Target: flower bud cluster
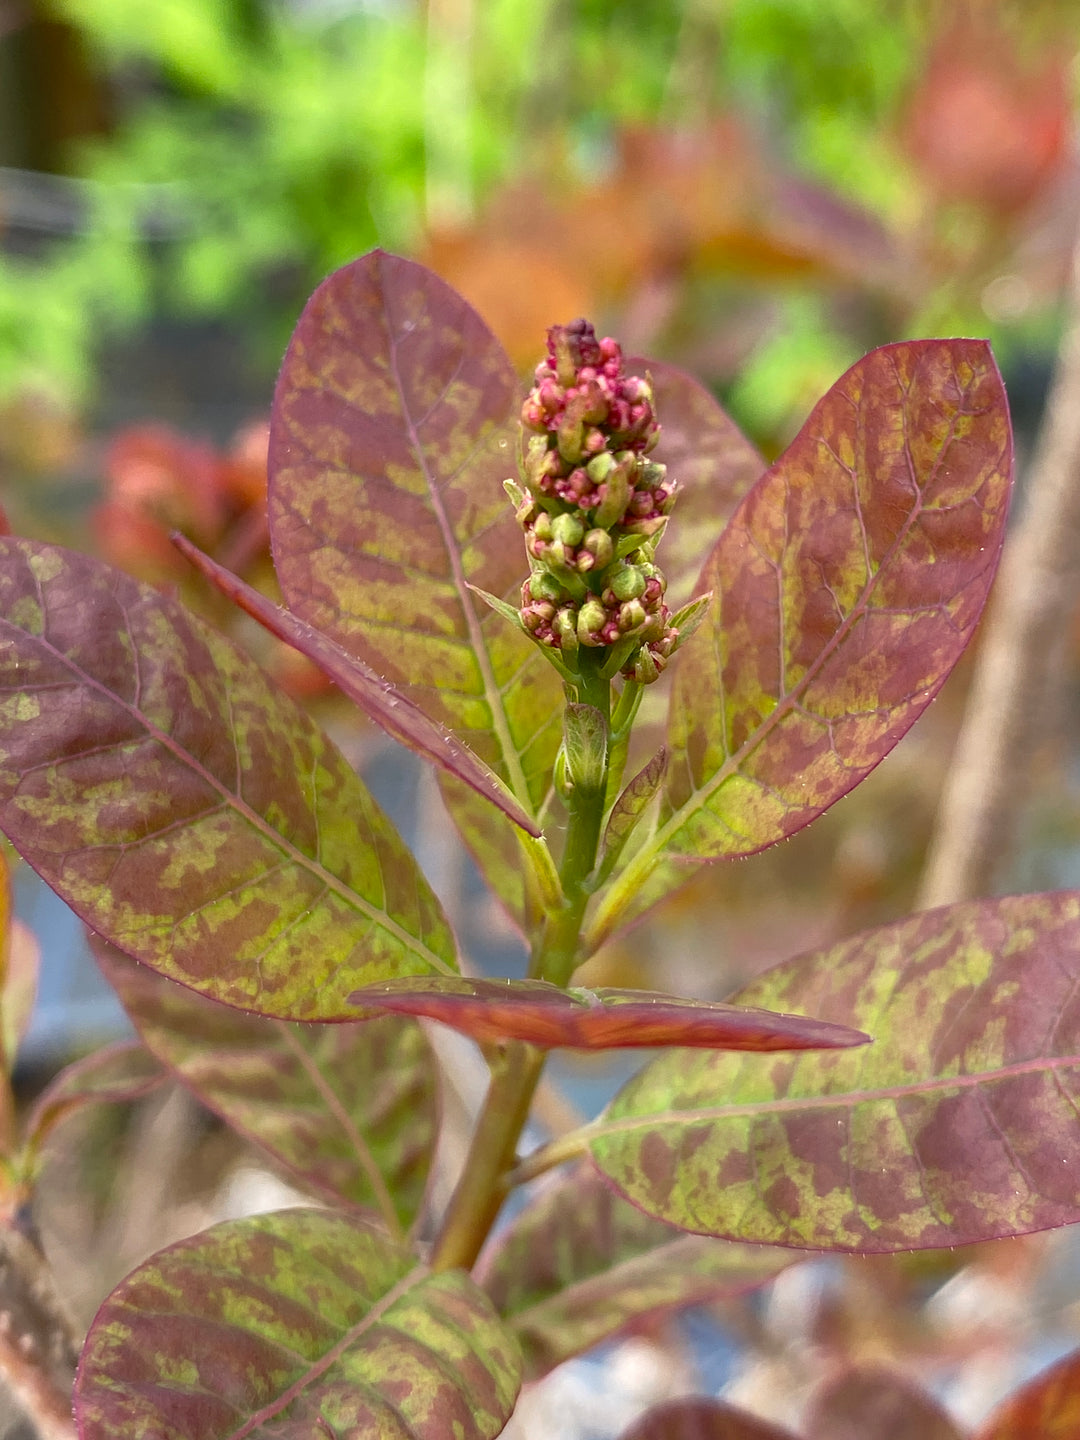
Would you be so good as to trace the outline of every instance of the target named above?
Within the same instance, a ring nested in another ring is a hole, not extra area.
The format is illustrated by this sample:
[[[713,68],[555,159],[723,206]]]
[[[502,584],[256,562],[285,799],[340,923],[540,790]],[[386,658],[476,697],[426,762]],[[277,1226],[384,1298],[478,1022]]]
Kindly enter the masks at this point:
[[[526,441],[523,465],[527,493],[521,493],[516,516],[525,533],[531,573],[522,590],[521,622],[538,642],[560,650],[572,669],[578,647],[620,647],[621,672],[646,684],[659,676],[678,641],[664,597],[667,581],[653,562],[655,549],[677,494],[664,466],[648,458],[659,437],[649,380],[624,373],[620,346],[610,338],[598,340],[591,325],[582,319],[548,331],[548,358],[537,367],[534,385],[521,410]]]

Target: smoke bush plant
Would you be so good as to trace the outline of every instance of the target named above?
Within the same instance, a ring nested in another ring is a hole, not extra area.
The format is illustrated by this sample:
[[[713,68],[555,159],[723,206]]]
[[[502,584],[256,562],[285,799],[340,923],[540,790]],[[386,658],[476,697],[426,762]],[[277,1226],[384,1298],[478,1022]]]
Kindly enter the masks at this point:
[[[324,1203],[216,1226],[148,1259],[105,1300],[86,1341],[75,1390],[83,1437],[496,1436],[508,1422],[520,1384],[656,1308],[686,1305],[760,1284],[805,1248],[860,1252],[950,1246],[1079,1220],[1080,895],[1064,893],[982,900],[917,915],[775,967],[727,1004],[573,985],[579,965],[707,863],[751,854],[800,830],[860,781],[919,717],[972,636],[1000,553],[1011,477],[1011,437],[1003,387],[985,342],[937,339],[892,345],[865,356],[820,401],[789,450],[768,469],[704,390],[670,366],[633,364],[583,322],[556,327],[525,403],[507,359],[474,311],[422,266],[376,252],[336,272],[311,297],[286,355],[273,406],[269,522],[285,607],[275,607],[185,543],[186,554],[265,625],[313,658],[377,723],[436,767],[447,809],[532,951],[526,981],[463,977],[450,927],[410,853],[331,742],[241,651],[169,598],[88,557],[25,539],[0,539],[0,824],[16,848],[93,929],[100,959],[142,1038],[69,1074],[8,1149],[7,1186],[16,1197],[32,1184],[41,1135],[67,1097],[131,1089],[163,1066]],[[521,1159],[516,1150],[546,1054],[555,1047],[661,1047],[597,1120]],[[458,1185],[444,1214],[433,1213],[426,1184],[437,1133],[437,1067],[418,1016],[453,1026],[482,1042],[492,1078]],[[555,1171],[506,1225],[491,1229],[509,1191]],[[665,731],[639,702],[670,684]],[[643,1433],[679,1434],[676,1414]]]

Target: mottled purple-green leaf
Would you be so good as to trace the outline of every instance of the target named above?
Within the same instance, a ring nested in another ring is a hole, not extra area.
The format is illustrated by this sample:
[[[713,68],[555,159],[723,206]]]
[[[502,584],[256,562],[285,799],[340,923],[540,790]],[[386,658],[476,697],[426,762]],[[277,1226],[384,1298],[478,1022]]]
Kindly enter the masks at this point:
[[[976,1433],[975,1440],[1075,1440],[1080,1433],[1080,1350],[1071,1352],[1008,1397],[983,1423]]]
[[[1080,1222],[1080,1150],[1075,1142],[1080,1090],[1080,892],[1064,892],[970,902],[926,912],[783,963],[735,996],[739,1003],[796,1011],[865,1028],[876,1041],[863,1049],[800,1057],[734,1056],[672,1050],[640,1071],[589,1131],[589,1151],[606,1176],[640,1208],[690,1231],[749,1241],[866,1252],[942,1247]]]
[[[813,1398],[804,1425],[806,1440],[918,1440],[962,1440],[961,1433],[944,1410],[928,1393],[897,1373],[883,1368],[866,1366],[851,1370],[829,1381]],[[1025,1435],[1034,1440],[1043,1432],[1025,1431]]]
[[[501,980],[458,977],[419,977],[376,984],[353,992],[350,1001],[370,1014],[386,1011],[438,1020],[480,1041],[522,1040],[540,1048],[564,1047],[590,1049],[669,1046],[673,1045],[734,1050],[772,1051],[861,1046],[870,1038],[857,1030],[796,1015],[676,997],[643,990],[562,988],[543,980]]]
[[[677,660],[668,729],[670,763],[656,828],[608,893],[589,930],[593,946],[692,875],[695,861],[749,855],[802,829],[865,777],[901,738],[939,689],[972,635],[995,571],[1004,533],[1012,469],[1011,431],[1003,385],[985,341],[926,340],[885,346],[855,364],[816,406],[794,442],[743,499],[703,568],[698,589],[715,591],[715,602]]]
[[[689,601],[704,562],[741,499],[767,469],[766,461],[735,425],[711,393],[690,375],[668,363],[636,358],[627,363],[631,373],[651,376],[661,436],[652,458],[668,466],[669,476],[679,483],[679,497],[657,558],[668,582],[667,602],[673,611]]]
[[[556,1177],[501,1229],[482,1255],[476,1277],[520,1341],[527,1380],[538,1379],[563,1361],[603,1341],[647,1316],[743,1294],[767,1282],[794,1259],[793,1253],[760,1246],[742,1246],[684,1233],[646,1215],[615,1194],[587,1163]]]
[[[434,1057],[418,1023],[390,1015],[362,1024],[304,1025],[242,1013],[181,987],[98,941],[94,946],[97,959],[149,1051],[230,1127],[259,1145],[298,1182],[329,1203],[367,1207],[377,1211],[392,1235],[412,1224],[423,1201],[438,1124],[438,1075]]]
[[[175,545],[208,580],[274,635],[306,656],[374,721],[399,742],[460,779],[532,835],[540,835],[538,826],[512,797],[501,780],[451,732],[428,717],[411,700],[332,639],[282,607],[273,604],[252,587],[207,556],[178,532],[172,538]]]
[[[315,291],[298,322],[279,377],[271,424],[269,512],[276,567],[289,609],[354,653],[479,754],[529,810],[546,794],[559,738],[561,684],[535,644],[489,609],[469,589],[470,583],[512,602],[528,572],[522,537],[501,484],[517,472],[518,388],[513,368],[498,342],[469,305],[437,276],[413,262],[376,251],[336,271]]]
[[[160,1064],[140,1042],[130,1041],[107,1046],[68,1066],[55,1077],[36,1100],[23,1125],[24,1148],[21,1166],[29,1178],[34,1174],[41,1145],[57,1125],[75,1111],[90,1103],[119,1103],[137,1100],[150,1093],[168,1078]]]
[[[620,1436],[618,1440],[797,1440],[793,1433],[718,1400],[694,1397],[664,1402],[650,1409]],[[864,1440],[879,1440],[878,1435],[868,1432]]]
[[[352,1019],[344,997],[360,983],[394,975],[455,970],[454,941],[439,906],[408,851],[343,757],[300,707],[281,692],[243,652],[169,598],[86,556],[29,541],[0,539],[0,828],[41,875],[94,930],[162,973],[226,1003],[294,1019]]]
[[[344,1214],[298,1209],[224,1223],[158,1253],[129,1275],[105,1301],[91,1326],[75,1381],[75,1411],[81,1440],[320,1440],[334,1436],[395,1440],[489,1440],[503,1430],[519,1387],[520,1361],[515,1342],[484,1295],[463,1271],[431,1275],[403,1250]]]

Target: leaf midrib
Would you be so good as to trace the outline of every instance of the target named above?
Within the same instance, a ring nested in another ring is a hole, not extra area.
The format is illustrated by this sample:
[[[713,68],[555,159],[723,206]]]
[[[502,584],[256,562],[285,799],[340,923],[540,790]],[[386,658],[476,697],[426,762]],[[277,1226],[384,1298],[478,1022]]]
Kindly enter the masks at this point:
[[[917,497],[903,525],[876,569],[869,577],[856,602],[793,688],[778,700],[776,707],[744,742],[704,784],[696,788],[633,858],[610,893],[613,900],[640,888],[661,858],[668,843],[708,803],[728,780],[739,773],[748,758],[793,711],[811,684],[870,609],[870,601],[880,578],[901,548],[915,524],[925,511],[924,490],[932,484],[955,437],[956,420],[962,412],[957,409],[950,422],[949,433],[938,454],[932,473],[921,486],[915,478],[913,464],[908,460]],[[607,939],[611,929],[606,924],[614,906],[610,904],[600,908],[589,932],[590,944],[597,935]],[[860,529],[864,531],[864,522],[859,511]],[[744,852],[737,850],[723,853],[738,855]],[[781,608],[781,635],[784,615]]]
[[[953,1076],[939,1076],[924,1080],[826,1094],[687,1109],[658,1111],[612,1120],[597,1119],[587,1129],[587,1141],[664,1124],[685,1124],[784,1113],[796,1113],[819,1109],[849,1108],[855,1105],[916,1095],[974,1089],[980,1086],[1029,1074],[1055,1073],[1080,1065],[1079,1053],[1065,1056],[1043,1057],[1009,1063],[984,1071]]]
[[[411,953],[418,955],[439,972],[449,975],[456,973],[450,965],[400,926],[385,912],[379,912],[361,895],[289,841],[245,801],[233,792],[166,732],[151,722],[145,714],[85,671],[43,636],[33,636],[0,616],[0,624],[44,649],[80,683],[88,686],[125,712],[142,727],[146,735],[159,743],[222,798],[226,805],[293,863],[315,876],[348,905],[361,913]],[[127,633],[135,654],[140,653],[128,621]],[[228,689],[228,678],[218,669],[220,681]],[[126,616],[126,608],[117,596],[117,600]],[[33,687],[25,687],[29,694]]]
[[[443,540],[468,633],[470,646],[478,664],[493,726],[507,770],[508,780],[516,797],[530,815],[534,814],[527,784],[512,736],[479,621],[472,605],[458,547],[407,402],[398,361],[397,341],[391,329],[389,300],[380,262],[380,287],[382,298],[390,368],[410,446],[428,489],[429,499]]]

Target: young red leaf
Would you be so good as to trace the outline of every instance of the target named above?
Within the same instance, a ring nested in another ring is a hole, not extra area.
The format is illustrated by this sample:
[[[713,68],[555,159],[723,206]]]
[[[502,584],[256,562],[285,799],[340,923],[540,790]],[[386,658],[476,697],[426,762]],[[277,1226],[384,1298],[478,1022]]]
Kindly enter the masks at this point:
[[[32,1179],[36,1171],[40,1149],[57,1124],[75,1111],[90,1103],[120,1103],[142,1099],[168,1078],[156,1060],[140,1042],[121,1042],[104,1048],[68,1066],[57,1075],[36,1100],[23,1125],[24,1148],[20,1160],[20,1168],[27,1180]]]
[[[161,1251],[134,1271],[105,1301],[90,1328],[75,1383],[75,1412],[82,1440],[159,1436],[171,1440],[267,1440],[271,1437],[376,1436],[391,1440],[442,1440],[449,1435],[488,1440],[504,1428],[519,1388],[520,1362],[515,1343],[486,1298],[463,1271],[431,1275],[400,1249],[357,1221],[332,1213],[297,1209],[225,1223]]]
[[[636,357],[627,364],[628,372],[651,377],[657,415],[661,428],[660,439],[651,458],[666,465],[679,486],[677,504],[663,541],[659,560],[668,583],[665,600],[674,612],[690,599],[706,557],[718,539],[739,501],[767,469],[766,461],[738,429],[711,393],[694,378],[671,364]]]
[[[1080,1351],[1073,1351],[1041,1373],[1005,1400],[980,1427],[974,1440],[1074,1440],[1080,1432]]]
[[[671,758],[659,826],[613,885],[589,930],[593,947],[693,874],[693,861],[749,855],[798,831],[858,783],[894,746],[937,692],[968,642],[985,602],[1003,540],[1012,466],[1011,434],[1003,385],[985,341],[939,340],[886,345],[858,362],[820,401],[793,444],[745,497],[706,563],[698,586],[717,597],[678,660],[667,735]]]
[[[971,902],[920,914],[781,964],[737,995],[739,1003],[811,1012],[823,1019],[865,1026],[876,1040],[870,1048],[812,1056],[768,1057],[671,1052],[646,1065],[588,1131],[590,1152],[606,1176],[641,1209],[688,1230],[741,1240],[867,1252],[941,1247],[1039,1230],[1080,1221],[1080,1158],[1074,1140],[1080,1084],[1080,893],[1067,892]]]
[[[377,1209],[391,1234],[398,1234],[413,1222],[423,1201],[438,1123],[438,1074],[434,1057],[418,1023],[389,1015],[365,1024],[307,1026],[243,1013],[214,1002],[169,981],[97,939],[94,954],[150,1052],[230,1127],[259,1145],[303,1185],[327,1201]]]
[[[352,1019],[343,1000],[358,982],[399,974],[456,968],[452,936],[437,902],[402,842],[339,752],[297,705],[275,688],[254,662],[174,601],[88,557],[32,542],[0,539],[0,684],[7,698],[0,710],[0,827],[40,874],[94,929],[160,972],[227,1003],[293,1019]]]
[[[371,1014],[384,1010],[436,1019],[480,1041],[522,1040],[541,1048],[563,1047],[589,1049],[669,1046],[673,1045],[731,1050],[772,1051],[835,1048],[866,1045],[870,1037],[857,1030],[804,1017],[718,1003],[684,999],[640,990],[562,988],[542,980],[491,980],[456,977],[430,977],[387,982],[357,990],[348,998]]]
[[[720,1401],[703,1398],[688,1398],[665,1402],[649,1410],[620,1436],[618,1440],[797,1440],[792,1433]],[[867,1432],[863,1440],[871,1440],[871,1432]],[[872,1440],[879,1440],[875,1431]]]
[[[962,1440],[961,1433],[946,1413],[930,1395],[896,1373],[879,1367],[865,1367],[849,1371],[832,1380],[814,1396],[805,1424],[806,1440],[892,1440]],[[1027,1431],[1025,1435],[1033,1436],[1036,1432]]]
[[[741,1246],[687,1234],[647,1216],[612,1191],[587,1163],[555,1177],[502,1229],[482,1255],[475,1277],[513,1330],[523,1350],[526,1380],[536,1380],[565,1360],[609,1338],[643,1317],[742,1294],[767,1282],[796,1258],[790,1252],[759,1246]]]
[[[277,637],[305,655],[374,721],[396,740],[460,779],[535,838],[541,833],[537,825],[508,792],[501,779],[447,729],[428,718],[420,708],[343,647],[285,609],[272,602],[210,558],[178,532],[171,537],[177,548],[221,591]]]
[[[274,553],[282,590],[290,609],[384,675],[433,719],[452,730],[494,769],[528,810],[545,795],[558,743],[561,686],[535,644],[486,607],[469,588],[471,582],[505,600],[517,599],[526,569],[522,536],[501,484],[517,470],[517,381],[507,356],[472,308],[438,277],[418,264],[376,251],[336,271],[314,293],[303,312],[286,355],[276,390],[271,427],[269,510]]]

